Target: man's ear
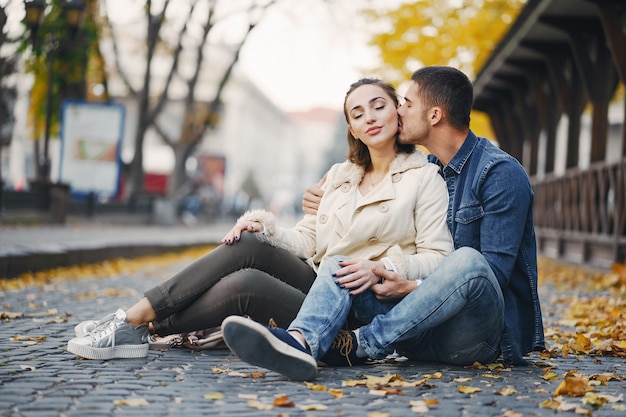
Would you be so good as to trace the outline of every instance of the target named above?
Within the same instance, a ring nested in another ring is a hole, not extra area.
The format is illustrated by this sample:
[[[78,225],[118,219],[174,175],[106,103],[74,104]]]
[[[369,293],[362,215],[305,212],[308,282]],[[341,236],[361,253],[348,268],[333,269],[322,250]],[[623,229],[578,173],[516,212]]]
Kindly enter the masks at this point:
[[[433,126],[437,124],[441,121],[443,120],[443,112],[441,108],[436,106],[437,107],[432,107],[428,112],[428,119],[431,124]]]

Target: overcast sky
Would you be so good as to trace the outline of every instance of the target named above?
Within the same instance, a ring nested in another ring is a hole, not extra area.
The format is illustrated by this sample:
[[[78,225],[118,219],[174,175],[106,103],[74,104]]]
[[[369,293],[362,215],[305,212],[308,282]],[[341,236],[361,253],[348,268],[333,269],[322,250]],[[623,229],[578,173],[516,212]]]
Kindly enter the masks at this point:
[[[285,111],[303,111],[319,106],[341,109],[345,93],[351,83],[364,75],[371,75],[367,68],[372,68],[376,61],[376,53],[367,47],[367,37],[364,25],[357,22],[356,5],[365,3],[352,0],[334,0],[331,7],[322,0],[282,0],[270,9],[249,39],[240,57],[239,69],[248,77],[273,101]],[[9,5],[9,16],[11,27],[21,30],[19,22],[23,15],[23,0],[0,0],[2,4]],[[114,13],[122,9],[122,14],[130,12],[129,5],[135,8],[140,0],[108,0],[109,11]],[[249,0],[228,0],[227,5],[248,4]]]
[[[363,25],[359,25],[356,20],[353,0],[339,1],[330,9],[318,0],[309,0],[305,2],[291,2],[295,7],[288,8],[279,6],[271,10],[250,38],[241,56],[241,68],[277,105],[285,110],[304,110],[317,106],[333,107],[341,110],[345,93],[351,83],[364,75],[369,75],[367,69],[375,65],[376,53],[367,47],[367,39]]]

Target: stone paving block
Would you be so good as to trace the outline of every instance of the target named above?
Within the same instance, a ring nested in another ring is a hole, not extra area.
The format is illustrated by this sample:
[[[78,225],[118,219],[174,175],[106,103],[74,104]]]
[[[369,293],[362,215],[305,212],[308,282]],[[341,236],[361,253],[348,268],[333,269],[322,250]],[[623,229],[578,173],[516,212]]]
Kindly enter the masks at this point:
[[[108,405],[102,404],[90,404],[86,405],[79,405],[75,408],[67,411],[63,414],[68,417],[111,417],[114,408],[113,404]]]

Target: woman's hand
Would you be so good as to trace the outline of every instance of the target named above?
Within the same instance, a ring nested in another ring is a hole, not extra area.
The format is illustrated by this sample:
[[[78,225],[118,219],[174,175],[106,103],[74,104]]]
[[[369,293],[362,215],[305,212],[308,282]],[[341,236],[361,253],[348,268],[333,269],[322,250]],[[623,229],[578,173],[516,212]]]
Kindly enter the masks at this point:
[[[350,289],[350,295],[356,295],[364,292],[376,284],[380,282],[380,277],[373,272],[376,267],[384,269],[384,265],[382,261],[372,261],[368,260],[348,259],[350,260],[341,261],[339,264],[342,268],[337,271],[335,275],[340,278],[336,280],[337,284],[344,288]]]
[[[249,221],[240,221],[229,231],[221,241],[222,244],[230,245],[236,243],[240,238],[243,231],[246,231],[254,233],[259,232],[263,232],[264,228],[263,224],[259,222]]]

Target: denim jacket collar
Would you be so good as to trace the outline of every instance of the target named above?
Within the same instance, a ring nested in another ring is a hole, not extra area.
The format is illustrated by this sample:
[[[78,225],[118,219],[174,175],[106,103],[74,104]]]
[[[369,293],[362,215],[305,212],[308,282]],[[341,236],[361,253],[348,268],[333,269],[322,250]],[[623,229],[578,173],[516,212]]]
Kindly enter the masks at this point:
[[[472,153],[478,144],[479,140],[477,136],[470,130],[466,138],[461,147],[457,152],[449,163],[444,167],[451,169],[459,175],[462,171],[464,166],[469,159]],[[429,157],[429,161],[443,167],[443,165],[440,160],[436,157],[430,153]]]

